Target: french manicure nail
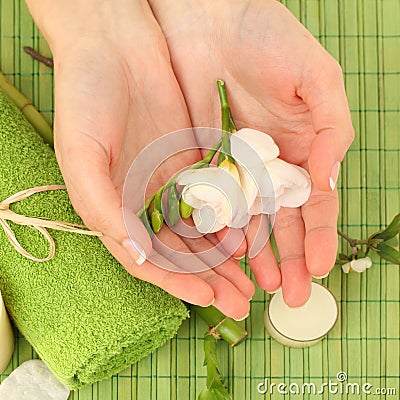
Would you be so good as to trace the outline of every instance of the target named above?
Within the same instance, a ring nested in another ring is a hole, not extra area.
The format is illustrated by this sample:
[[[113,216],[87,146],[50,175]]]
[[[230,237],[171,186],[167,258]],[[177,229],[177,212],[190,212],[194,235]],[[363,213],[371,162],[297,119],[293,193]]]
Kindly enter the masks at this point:
[[[329,183],[332,191],[335,189],[339,173],[340,167],[340,163],[338,160],[333,166],[331,172]]]
[[[312,276],[316,279],[321,279],[325,278],[329,275],[330,271],[329,272],[321,276],[318,276],[314,275]]]
[[[213,300],[208,304],[200,307],[204,307],[205,308],[213,305],[215,301],[215,298],[213,298]]]
[[[280,291],[281,289],[281,287],[278,287],[278,288],[272,291],[267,291],[267,293],[272,294],[274,294]]]
[[[141,245],[137,242],[130,239],[127,239],[123,241],[122,246],[126,249],[128,253],[135,261],[137,265],[142,265],[146,259],[146,254],[144,250]]]
[[[249,313],[242,318],[238,319],[233,319],[238,322],[245,320],[249,315]]]

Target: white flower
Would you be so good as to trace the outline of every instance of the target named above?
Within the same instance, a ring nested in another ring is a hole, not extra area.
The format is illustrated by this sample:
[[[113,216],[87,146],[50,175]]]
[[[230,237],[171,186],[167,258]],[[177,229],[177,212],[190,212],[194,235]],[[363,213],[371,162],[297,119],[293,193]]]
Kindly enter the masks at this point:
[[[271,137],[265,133],[253,129],[243,128],[231,136],[231,154],[235,161],[235,165],[226,160],[217,167],[212,166],[208,168],[195,170],[188,170],[179,175],[177,183],[184,186],[182,193],[183,200],[194,208],[193,217],[197,230],[202,233],[216,232],[226,226],[230,227],[239,228],[245,227],[252,215],[276,213],[282,207],[298,207],[305,203],[309,197],[311,190],[311,181],[308,173],[303,169],[279,159],[279,149]]]
[[[180,174],[177,180],[177,183],[184,186],[182,193],[183,200],[188,204],[194,208],[192,215],[195,224],[198,231],[202,233],[209,233],[216,232],[222,229],[226,226],[237,228],[243,228],[248,222],[249,218],[247,202],[240,184],[239,174],[235,166],[231,167],[226,167],[222,162],[223,168],[212,166],[211,167],[197,170],[187,170]]]
[[[362,258],[354,260],[343,265],[342,264],[342,268],[343,272],[348,273],[352,271],[358,272],[360,273],[364,271],[372,266],[372,262],[370,258],[368,257],[364,257],[366,258]]]
[[[234,159],[239,162],[237,164],[242,186],[248,201],[250,214],[255,215],[262,213],[273,214],[283,207],[295,208],[300,206],[308,200],[311,190],[311,181],[308,172],[302,168],[279,159],[279,149],[271,137],[265,133],[247,128],[243,128],[231,136],[231,152]]]

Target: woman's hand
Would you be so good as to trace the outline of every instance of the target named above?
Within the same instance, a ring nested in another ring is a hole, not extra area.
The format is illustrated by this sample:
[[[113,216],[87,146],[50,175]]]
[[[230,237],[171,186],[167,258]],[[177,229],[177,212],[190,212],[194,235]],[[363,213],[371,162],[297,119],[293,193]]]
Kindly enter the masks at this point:
[[[147,2],[127,0],[116,2],[97,0],[46,1],[28,0],[30,9],[51,47],[54,58],[55,88],[55,147],[58,161],[73,205],[88,227],[103,232],[102,242],[132,275],[148,281],[189,302],[205,306],[212,303],[228,316],[238,319],[245,317],[249,310],[249,300],[254,292],[254,286],[235,261],[229,260],[213,270],[204,263],[204,271],[194,274],[182,273],[177,259],[175,272],[158,266],[143,259],[154,253],[151,241],[143,225],[133,212],[128,215],[131,237],[127,234],[122,213],[122,189],[127,172],[134,159],[144,147],[155,139],[169,132],[190,127],[191,123],[182,93],[171,66],[166,42]],[[167,163],[151,183],[150,192],[156,190],[177,171],[201,158],[199,151],[192,151]],[[191,252],[180,238],[164,226],[157,236],[170,247],[185,253]],[[213,246],[207,239],[196,242],[199,250]],[[194,264],[203,262],[192,255]],[[197,146],[193,135],[188,141]]]
[[[193,126],[220,126],[220,110],[215,88],[215,79],[225,79],[233,115],[239,128],[248,127],[264,131],[272,136],[280,148],[282,159],[306,168],[310,173],[313,184],[311,196],[301,208],[281,208],[276,217],[274,232],[280,258],[280,270],[269,243],[249,262],[258,284],[271,293],[281,285],[286,302],[292,306],[302,305],[309,297],[312,276],[321,277],[327,274],[334,265],[337,248],[337,236],[338,198],[335,186],[340,164],[353,139],[353,130],[340,67],[337,63],[283,5],[274,0],[198,1],[150,0],[149,2],[166,38],[175,74],[184,95]],[[267,224],[257,217],[250,224],[247,240],[249,247],[259,224],[267,231]]]

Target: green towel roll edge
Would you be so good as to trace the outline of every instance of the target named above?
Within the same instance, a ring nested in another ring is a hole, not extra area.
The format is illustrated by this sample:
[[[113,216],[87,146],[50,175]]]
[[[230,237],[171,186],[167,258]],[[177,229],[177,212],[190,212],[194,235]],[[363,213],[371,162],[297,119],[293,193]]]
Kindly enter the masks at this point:
[[[52,260],[42,263],[31,261],[19,254],[8,241],[4,232],[0,228],[0,288],[9,314],[17,327],[60,381],[73,389],[104,379],[146,356],[173,336],[188,313],[183,303],[157,287],[133,277],[113,258],[98,238],[71,233],[49,230],[56,243],[56,255]],[[38,186],[64,183],[53,151],[46,145],[10,100],[0,90],[0,201],[21,190]],[[11,206],[12,210],[21,214],[77,223],[82,223],[72,208],[66,191],[55,191],[37,194]],[[37,257],[45,257],[48,252],[48,242],[34,229],[10,223],[17,238],[24,248]]]

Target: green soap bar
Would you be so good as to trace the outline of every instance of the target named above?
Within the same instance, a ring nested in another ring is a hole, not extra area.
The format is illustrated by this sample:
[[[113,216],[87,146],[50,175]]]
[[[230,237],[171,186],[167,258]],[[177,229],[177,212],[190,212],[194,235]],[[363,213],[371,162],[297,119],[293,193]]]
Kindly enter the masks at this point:
[[[71,233],[49,230],[55,241],[57,250],[54,258],[47,262],[39,263],[26,259],[13,248],[0,226],[0,287],[8,312],[17,327],[60,381],[73,389],[98,381],[120,371],[153,351],[173,336],[188,313],[183,303],[157,287],[133,277],[114,259],[98,238]],[[9,99],[0,90],[0,201],[17,192],[31,187],[64,183],[53,151],[48,147]],[[13,211],[29,216],[34,216],[76,223],[83,223],[72,208],[66,191],[54,191],[37,194],[10,207]],[[10,223],[16,236],[23,247],[38,258],[48,255],[48,244],[36,230]]]

